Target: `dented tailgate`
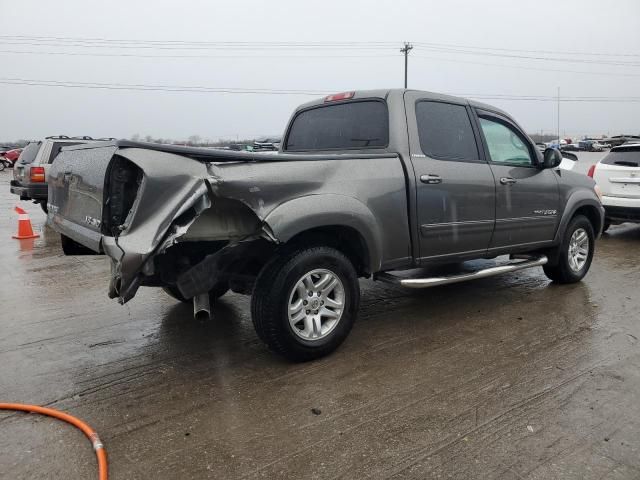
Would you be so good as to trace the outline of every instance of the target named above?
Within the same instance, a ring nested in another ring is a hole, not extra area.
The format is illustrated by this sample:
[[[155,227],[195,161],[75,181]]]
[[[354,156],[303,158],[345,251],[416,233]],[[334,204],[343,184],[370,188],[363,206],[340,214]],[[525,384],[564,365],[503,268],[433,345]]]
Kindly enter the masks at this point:
[[[101,143],[88,146],[77,146],[62,150],[53,163],[49,173],[48,218],[50,223],[56,230],[96,252],[101,252],[101,230],[105,176],[110,162],[117,148],[112,144],[105,144]]]

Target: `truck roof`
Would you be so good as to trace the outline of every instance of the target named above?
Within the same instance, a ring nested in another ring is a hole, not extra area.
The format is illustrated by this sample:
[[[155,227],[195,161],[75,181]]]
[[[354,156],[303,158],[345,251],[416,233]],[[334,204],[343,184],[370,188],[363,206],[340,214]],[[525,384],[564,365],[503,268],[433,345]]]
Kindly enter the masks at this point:
[[[462,97],[458,97],[434,92],[412,89],[396,88],[394,89],[383,89],[361,90],[355,90],[353,95],[350,99],[378,98],[386,100],[391,94],[396,93],[402,95],[406,92],[419,92],[424,98],[429,99],[443,101],[447,101],[466,104],[479,108],[496,112],[501,114],[509,118],[512,118],[508,113],[494,106]],[[305,103],[297,107],[296,112],[300,110],[319,105],[325,104],[325,97],[321,97]]]

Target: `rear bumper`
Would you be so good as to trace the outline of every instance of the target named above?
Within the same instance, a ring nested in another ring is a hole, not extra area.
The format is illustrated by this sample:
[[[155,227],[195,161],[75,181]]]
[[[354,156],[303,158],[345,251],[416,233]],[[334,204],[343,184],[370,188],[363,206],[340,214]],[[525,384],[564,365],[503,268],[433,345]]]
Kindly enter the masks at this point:
[[[640,199],[636,199],[619,197],[611,197],[603,196],[603,203],[605,210],[605,217],[610,220],[625,222],[640,222]]]
[[[608,220],[623,222],[633,222],[640,223],[640,208],[618,207],[605,207],[605,215]]]
[[[19,196],[21,200],[47,200],[48,194],[48,188],[47,184],[28,184],[24,185],[15,180],[11,180],[10,185],[10,192],[14,194]]]

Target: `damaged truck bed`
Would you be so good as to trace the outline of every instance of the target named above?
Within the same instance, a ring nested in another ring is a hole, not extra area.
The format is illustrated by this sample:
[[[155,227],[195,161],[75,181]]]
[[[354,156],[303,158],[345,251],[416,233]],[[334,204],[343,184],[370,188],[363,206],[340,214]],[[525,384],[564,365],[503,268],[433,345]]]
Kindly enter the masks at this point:
[[[134,296],[139,286],[175,286],[186,300],[211,289],[223,264],[242,262],[245,267],[229,271],[231,283],[238,283],[246,274],[254,257],[268,255],[274,245],[285,243],[298,233],[312,226],[329,225],[335,222],[366,232],[368,241],[373,248],[374,262],[380,262],[380,238],[374,238],[375,219],[354,197],[356,185],[372,180],[366,168],[353,168],[353,163],[379,161],[379,174],[398,179],[389,183],[389,194],[400,193],[399,203],[382,207],[407,212],[400,164],[387,154],[368,154],[350,155],[348,163],[340,162],[341,188],[327,191],[327,179],[336,173],[326,161],[345,160],[344,155],[296,155],[254,154],[219,150],[146,144],[126,141],[113,141],[85,148],[70,148],[56,159],[56,169],[52,177],[51,224],[71,240],[110,257],[112,261],[112,275],[109,294],[124,303]],[[287,176],[281,175],[284,161],[287,165]],[[189,258],[189,267],[186,271],[183,255]],[[239,292],[251,287],[237,284]],[[81,212],[73,212],[73,206],[81,206]],[[323,195],[323,201],[318,203],[316,195]],[[83,167],[90,168],[92,172],[82,172]]]
[[[429,286],[429,279],[403,279],[383,272],[412,269],[436,262],[448,263],[512,253],[520,260],[491,271],[476,272],[479,276],[544,264],[549,276],[559,281],[577,281],[587,272],[593,250],[593,240],[602,227],[601,207],[590,178],[556,170],[560,154],[549,152],[544,158],[512,119],[493,107],[442,95],[404,90],[383,90],[333,95],[298,108],[289,123],[280,153],[262,154],[122,141],[105,142],[64,148],[52,166],[49,181],[48,221],[61,235],[66,254],[104,254],[111,260],[110,296],[124,303],[132,299],[140,286],[161,287],[177,300],[193,302],[196,313],[209,310],[209,304],[228,290],[252,296],[252,317],[258,334],[272,349],[294,360],[308,360],[329,353],[345,339],[356,317],[359,299],[358,277],[371,276],[409,286]],[[574,234],[576,217],[589,243],[581,270],[565,273],[562,248],[567,230]],[[468,272],[453,279],[438,279],[439,284],[468,278]],[[494,157],[510,153],[507,163]]]

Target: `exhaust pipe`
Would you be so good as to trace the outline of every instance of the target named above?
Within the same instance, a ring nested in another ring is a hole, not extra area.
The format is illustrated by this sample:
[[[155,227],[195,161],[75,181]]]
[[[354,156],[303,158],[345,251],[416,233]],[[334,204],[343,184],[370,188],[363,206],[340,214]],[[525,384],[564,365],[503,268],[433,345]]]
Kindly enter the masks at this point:
[[[211,312],[208,292],[206,293],[199,294],[193,297],[194,313],[194,319],[201,321],[207,321],[211,319]]]

